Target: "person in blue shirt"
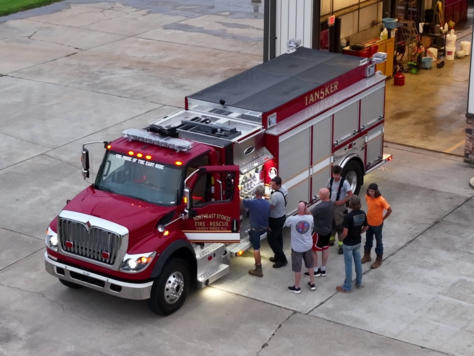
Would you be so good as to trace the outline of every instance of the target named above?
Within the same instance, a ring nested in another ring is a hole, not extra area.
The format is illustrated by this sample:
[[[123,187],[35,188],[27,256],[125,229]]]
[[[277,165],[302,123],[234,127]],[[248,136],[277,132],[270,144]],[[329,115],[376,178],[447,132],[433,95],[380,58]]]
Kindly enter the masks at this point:
[[[244,207],[249,211],[250,221],[250,229],[249,231],[250,241],[254,251],[255,269],[249,270],[249,274],[258,277],[263,277],[260,249],[260,236],[264,233],[268,231],[268,225],[270,210],[270,203],[263,198],[265,191],[262,185],[256,187],[254,199],[247,199],[243,200]]]

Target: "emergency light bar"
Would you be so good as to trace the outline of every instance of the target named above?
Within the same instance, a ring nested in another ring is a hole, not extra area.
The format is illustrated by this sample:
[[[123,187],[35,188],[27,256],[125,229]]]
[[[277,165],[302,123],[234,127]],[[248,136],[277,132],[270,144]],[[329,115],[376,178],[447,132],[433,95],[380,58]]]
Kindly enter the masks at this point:
[[[181,139],[169,137],[163,137],[157,134],[147,131],[143,129],[127,129],[122,132],[123,137],[125,137],[131,141],[131,140],[148,143],[155,145],[172,149],[185,152],[190,150],[192,146],[191,142]]]

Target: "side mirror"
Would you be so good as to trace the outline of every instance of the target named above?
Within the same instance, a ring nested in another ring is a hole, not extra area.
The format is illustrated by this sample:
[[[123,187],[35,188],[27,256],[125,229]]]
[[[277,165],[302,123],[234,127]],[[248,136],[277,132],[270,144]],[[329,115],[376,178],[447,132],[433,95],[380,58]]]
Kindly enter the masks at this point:
[[[83,147],[81,155],[82,173],[84,179],[89,178],[90,174],[90,170],[89,151],[84,147]]]
[[[189,188],[185,188],[184,191],[184,199],[186,204],[186,208],[188,211],[191,210],[191,201],[190,192]]]

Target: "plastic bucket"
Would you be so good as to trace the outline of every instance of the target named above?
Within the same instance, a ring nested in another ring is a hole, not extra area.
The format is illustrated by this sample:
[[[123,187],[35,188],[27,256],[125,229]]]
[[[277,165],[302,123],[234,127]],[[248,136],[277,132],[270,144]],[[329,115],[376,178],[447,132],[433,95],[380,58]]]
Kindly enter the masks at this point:
[[[431,57],[424,57],[422,58],[421,67],[424,69],[431,69],[432,67],[433,58]]]
[[[398,25],[398,20],[394,18],[384,18],[383,17],[382,22],[385,28],[390,29],[395,29]]]
[[[470,55],[471,47],[471,42],[469,41],[461,41],[460,44],[461,48],[465,53],[466,55]]]

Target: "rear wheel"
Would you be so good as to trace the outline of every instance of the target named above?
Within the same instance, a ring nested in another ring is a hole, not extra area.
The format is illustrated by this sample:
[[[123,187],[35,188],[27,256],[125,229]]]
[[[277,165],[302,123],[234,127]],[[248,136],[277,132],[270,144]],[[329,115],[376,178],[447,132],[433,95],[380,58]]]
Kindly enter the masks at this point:
[[[173,258],[166,265],[159,277],[156,278],[153,285],[150,298],[148,302],[151,310],[156,313],[162,315],[168,315],[179,309],[183,304],[188,294],[190,281],[190,274],[187,262],[183,259]]]
[[[363,179],[363,169],[360,163],[355,160],[351,160],[344,166],[342,174],[351,186],[351,191],[355,194],[359,194],[362,185]]]
[[[78,289],[82,288],[82,286],[59,278],[59,282],[65,286],[68,286],[66,287],[74,289]]]

